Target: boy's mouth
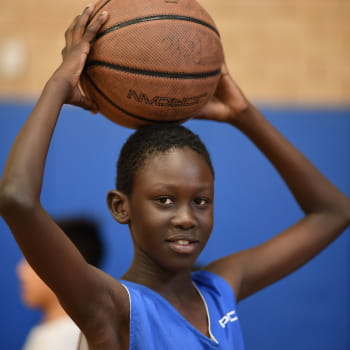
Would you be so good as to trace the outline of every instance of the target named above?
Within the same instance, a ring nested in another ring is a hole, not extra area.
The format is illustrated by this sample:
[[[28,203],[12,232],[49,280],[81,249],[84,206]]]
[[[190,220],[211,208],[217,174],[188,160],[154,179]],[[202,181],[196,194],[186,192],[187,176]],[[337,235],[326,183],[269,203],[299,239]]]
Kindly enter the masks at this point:
[[[184,254],[189,254],[193,252],[196,248],[199,242],[198,240],[178,239],[171,239],[166,241],[168,244],[170,249],[177,253]]]
[[[186,240],[178,240],[177,243],[181,245],[187,245],[191,243],[190,241]]]

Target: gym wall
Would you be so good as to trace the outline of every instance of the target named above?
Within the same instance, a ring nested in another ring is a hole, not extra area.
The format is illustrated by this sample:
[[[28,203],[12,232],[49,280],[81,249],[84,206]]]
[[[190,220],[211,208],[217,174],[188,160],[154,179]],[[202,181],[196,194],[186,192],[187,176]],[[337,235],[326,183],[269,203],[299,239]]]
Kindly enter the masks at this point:
[[[320,103],[329,105],[350,104],[350,72],[348,65],[350,58],[350,47],[348,43],[350,28],[348,21],[350,9],[350,1],[344,0],[198,0],[214,18],[220,30],[225,48],[228,66],[244,90],[256,101],[267,103],[284,103],[293,104]],[[60,61],[60,52],[64,44],[63,33],[74,17],[86,6],[87,2],[82,0],[69,0],[51,1],[37,0],[31,1],[13,0],[1,3],[0,22],[0,96],[13,96],[17,99],[37,96],[46,80]],[[22,58],[16,59],[18,52]],[[17,64],[19,69],[12,68]]]

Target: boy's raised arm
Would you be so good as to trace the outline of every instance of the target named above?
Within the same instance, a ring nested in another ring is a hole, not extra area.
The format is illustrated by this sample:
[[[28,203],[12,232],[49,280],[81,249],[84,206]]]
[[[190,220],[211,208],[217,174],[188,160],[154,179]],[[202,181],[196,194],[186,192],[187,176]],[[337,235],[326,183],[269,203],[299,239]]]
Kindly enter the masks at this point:
[[[235,290],[238,299],[244,298],[285,276],[304,264],[335,239],[345,230],[350,223],[350,199],[329,182],[279,131],[270,124],[254,106],[249,103],[229,75],[224,67],[223,74],[216,97],[203,113],[202,118],[212,119],[229,123],[240,130],[249,138],[274,166],[284,180],[300,207],[306,216],[294,225],[272,239],[261,245],[224,258],[209,265],[208,269],[221,275],[230,282]]]
[[[107,16],[102,16],[86,29],[92,7],[87,7],[81,15],[76,18],[66,33],[66,47],[63,52],[63,62],[48,81],[34,109],[17,136],[10,152],[0,183],[0,215],[4,218],[26,258],[39,275],[54,291],[62,301],[69,305],[76,305],[75,310],[79,307],[79,302],[84,300],[83,295],[87,293],[89,289],[84,289],[84,281],[90,276],[88,272],[93,270],[83,259],[79,252],[40,204],[40,197],[46,158],[52,136],[59,114],[64,103],[71,103],[87,108],[92,108],[92,103],[79,93],[78,82],[85,60],[90,48],[90,43]]]

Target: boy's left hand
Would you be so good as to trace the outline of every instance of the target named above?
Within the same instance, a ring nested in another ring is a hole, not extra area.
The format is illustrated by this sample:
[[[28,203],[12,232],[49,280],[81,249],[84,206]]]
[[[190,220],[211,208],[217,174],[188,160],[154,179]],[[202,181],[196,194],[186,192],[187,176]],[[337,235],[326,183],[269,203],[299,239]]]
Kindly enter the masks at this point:
[[[194,118],[200,119],[215,120],[221,122],[226,122],[234,125],[238,121],[239,117],[248,107],[249,103],[240,89],[233,79],[228,71],[226,64],[223,64],[219,81],[217,88],[213,97],[197,114]]]

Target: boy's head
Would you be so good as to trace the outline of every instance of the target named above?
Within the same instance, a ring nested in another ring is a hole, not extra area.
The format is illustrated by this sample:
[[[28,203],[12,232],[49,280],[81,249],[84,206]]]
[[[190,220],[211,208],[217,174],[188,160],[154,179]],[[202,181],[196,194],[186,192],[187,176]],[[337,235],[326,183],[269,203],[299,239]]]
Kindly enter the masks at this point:
[[[122,149],[118,164],[117,190],[108,191],[107,202],[112,215],[120,224],[128,224],[134,246],[134,256],[133,265],[136,270],[141,265],[149,264],[150,268],[172,271],[190,269],[205,245],[210,236],[213,224],[214,172],[207,149],[201,141],[199,137],[183,126],[170,124],[145,126],[137,130],[127,141]]]
[[[208,165],[214,178],[214,171],[208,150],[198,136],[188,129],[180,125],[174,124],[155,124],[142,127],[129,137],[121,150],[117,166],[117,174],[116,189],[128,195],[132,192],[133,182],[135,175],[145,164],[149,158],[158,154],[165,153],[175,149],[182,149],[187,147],[201,155]]]

